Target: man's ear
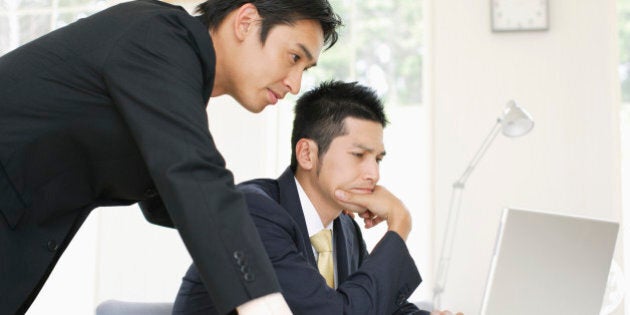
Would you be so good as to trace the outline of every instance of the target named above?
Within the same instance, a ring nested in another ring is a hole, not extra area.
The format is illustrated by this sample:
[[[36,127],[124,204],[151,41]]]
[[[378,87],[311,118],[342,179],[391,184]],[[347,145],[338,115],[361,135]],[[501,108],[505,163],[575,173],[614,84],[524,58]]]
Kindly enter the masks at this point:
[[[318,149],[317,145],[314,140],[303,138],[297,142],[295,151],[296,153],[296,159],[299,167],[306,170],[310,170],[314,168],[317,164],[318,158]]]
[[[257,8],[251,3],[246,3],[237,9],[233,23],[233,28],[235,36],[238,40],[242,41],[252,32],[258,29],[254,26],[262,20],[259,14]]]

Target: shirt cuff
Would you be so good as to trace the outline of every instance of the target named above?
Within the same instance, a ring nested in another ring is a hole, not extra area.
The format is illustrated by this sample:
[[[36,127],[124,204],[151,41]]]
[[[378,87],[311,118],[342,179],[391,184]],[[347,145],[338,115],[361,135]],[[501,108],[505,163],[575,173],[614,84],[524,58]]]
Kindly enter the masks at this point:
[[[251,300],[237,307],[237,313],[240,315],[274,315],[278,314],[279,315],[292,314],[283,296],[279,293],[273,293],[268,295]]]

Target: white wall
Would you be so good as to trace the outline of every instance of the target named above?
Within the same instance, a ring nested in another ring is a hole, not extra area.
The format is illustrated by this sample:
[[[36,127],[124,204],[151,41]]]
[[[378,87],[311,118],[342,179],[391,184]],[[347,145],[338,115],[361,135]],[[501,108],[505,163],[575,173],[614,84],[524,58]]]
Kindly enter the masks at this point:
[[[618,221],[620,217],[620,160],[618,123],[619,101],[616,75],[617,53],[615,0],[549,0],[550,29],[544,32],[492,33],[490,29],[490,1],[438,0],[431,3],[430,49],[433,61],[430,77],[432,101],[434,112],[434,172],[436,224],[435,246],[438,253],[448,206],[451,185],[463,171],[509,99],[515,99],[533,115],[536,125],[531,133],[522,138],[510,139],[499,136],[469,180],[465,192],[443,304],[449,308],[476,315],[479,311],[501,210],[507,206],[576,214]]]

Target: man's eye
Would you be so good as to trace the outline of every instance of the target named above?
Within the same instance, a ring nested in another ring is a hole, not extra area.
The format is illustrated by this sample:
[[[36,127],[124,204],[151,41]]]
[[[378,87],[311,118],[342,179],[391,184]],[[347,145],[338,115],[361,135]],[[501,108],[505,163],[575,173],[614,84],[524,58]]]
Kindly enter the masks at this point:
[[[355,153],[357,152],[351,154],[354,156],[360,158],[361,158],[365,155],[362,153]]]
[[[296,63],[302,58],[299,55],[295,54],[291,54],[291,58],[294,63]]]

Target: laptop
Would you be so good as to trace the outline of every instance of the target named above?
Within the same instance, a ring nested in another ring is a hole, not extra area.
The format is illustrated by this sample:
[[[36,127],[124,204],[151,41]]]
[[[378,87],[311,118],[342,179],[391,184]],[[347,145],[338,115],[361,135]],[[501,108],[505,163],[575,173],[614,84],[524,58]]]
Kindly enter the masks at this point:
[[[489,274],[481,310],[481,315],[561,314],[584,315],[593,315],[600,314],[619,227],[618,223],[587,218],[516,209],[505,209],[503,215]]]

